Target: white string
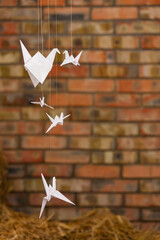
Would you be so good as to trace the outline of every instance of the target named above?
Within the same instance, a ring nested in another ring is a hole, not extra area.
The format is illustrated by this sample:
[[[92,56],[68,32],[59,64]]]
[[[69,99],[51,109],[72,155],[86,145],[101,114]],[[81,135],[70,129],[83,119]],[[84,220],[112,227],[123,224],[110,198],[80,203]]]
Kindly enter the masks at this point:
[[[72,54],[73,48],[72,45],[73,39],[72,32],[72,27],[73,29],[72,25],[73,17],[73,13],[72,4],[73,6],[72,0],[71,1],[71,56]]]
[[[40,9],[39,0],[38,1],[38,52],[39,50],[39,41],[40,43],[39,34],[39,29],[40,25],[39,27],[40,15],[40,11],[39,13]]]
[[[43,14],[42,1],[44,0],[41,0],[41,7],[40,5],[41,11],[41,34],[42,48],[42,55],[43,53],[43,25],[42,27],[43,23]],[[44,97],[43,90],[43,85],[41,83],[41,85],[42,99]]]
[[[56,62],[56,70],[55,68],[56,74],[56,108],[58,105],[58,95],[57,97],[58,93],[58,86],[57,88],[58,84],[58,80],[57,77],[58,73],[57,68],[57,57],[55,58]],[[57,26],[58,22],[57,17],[58,17],[57,8],[57,0],[55,0],[55,7],[56,21],[56,49],[57,47],[57,38],[58,30]]]

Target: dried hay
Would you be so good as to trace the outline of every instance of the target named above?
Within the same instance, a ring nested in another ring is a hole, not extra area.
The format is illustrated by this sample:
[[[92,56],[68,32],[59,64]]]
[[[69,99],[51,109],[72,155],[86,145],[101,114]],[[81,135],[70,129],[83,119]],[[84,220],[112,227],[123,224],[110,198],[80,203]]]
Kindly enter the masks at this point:
[[[50,221],[50,219],[45,220],[41,219],[41,220],[34,216],[28,216],[22,213],[15,212],[8,209],[6,206],[2,205],[0,207],[0,239],[3,240],[53,240],[118,240],[160,240],[160,233],[156,232],[142,232],[134,228],[129,221],[123,217],[112,214],[110,212],[108,209],[100,209],[91,211],[86,214],[85,215],[67,223],[60,222],[56,221]]]

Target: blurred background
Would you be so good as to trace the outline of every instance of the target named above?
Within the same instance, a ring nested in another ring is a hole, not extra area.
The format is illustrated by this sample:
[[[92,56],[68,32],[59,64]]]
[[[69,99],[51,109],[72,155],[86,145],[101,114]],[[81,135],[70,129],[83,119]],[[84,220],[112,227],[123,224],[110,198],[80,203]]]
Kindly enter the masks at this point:
[[[0,147],[4,152],[8,162],[8,178],[12,187],[12,191],[8,197],[8,205],[20,211],[39,214],[42,199],[44,195],[44,190],[40,175],[42,171],[48,182],[55,176],[57,180],[57,188],[76,204],[75,207],[58,200],[52,200],[45,211],[46,216],[54,212],[57,219],[62,220],[73,218],[92,208],[107,207],[113,212],[124,215],[137,224],[145,228],[151,228],[159,223],[160,217],[160,96],[160,0],[53,0],[18,0],[1,0],[0,5]],[[71,53],[72,47],[74,56],[83,50],[79,67],[70,64],[60,68],[64,55],[57,55],[57,65],[55,64],[50,75],[42,86],[34,87],[24,68],[19,42],[20,38],[33,56],[39,49],[46,57],[52,48],[58,47],[62,54],[65,49]],[[45,112],[53,116],[60,115],[62,110],[65,114],[71,114],[70,118],[66,119],[63,126],[59,125],[46,135],[45,133],[50,124]],[[43,93],[46,102],[54,107],[53,111],[33,105],[29,102],[39,100]]]

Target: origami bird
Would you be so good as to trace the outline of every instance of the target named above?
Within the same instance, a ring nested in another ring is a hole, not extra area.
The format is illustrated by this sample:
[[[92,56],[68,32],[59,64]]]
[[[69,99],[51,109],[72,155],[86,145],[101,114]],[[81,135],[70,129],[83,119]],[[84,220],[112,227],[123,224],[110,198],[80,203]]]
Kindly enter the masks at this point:
[[[79,65],[79,60],[83,51],[81,51],[75,58],[73,55],[69,56],[69,54],[67,50],[66,50],[62,53],[65,54],[65,58],[62,64],[61,65],[61,66],[71,63],[75,65],[75,66],[79,66],[80,64]]]
[[[63,111],[60,116],[59,118],[56,114],[55,118],[53,118],[48,114],[46,113],[52,123],[46,132],[47,133],[54,127],[58,124],[63,125],[63,120],[70,116],[70,114],[66,116],[64,116]]]
[[[33,57],[31,56],[22,42],[23,41],[20,41],[22,53],[24,61],[24,66],[30,77],[33,83],[34,87],[36,87],[40,82],[42,85],[52,68],[56,53],[58,52],[60,55],[60,51],[56,48],[53,49],[46,58],[38,51]]]
[[[72,202],[61,193],[57,190],[56,189],[56,179],[54,176],[52,182],[52,187],[50,184],[49,187],[42,173],[41,174],[42,179],[46,194],[46,197],[43,198],[42,203],[40,214],[39,218],[41,218],[42,214],[47,203],[48,202],[52,199],[50,198],[57,198],[67,202],[71,204],[76,205]]]
[[[30,102],[33,104],[38,104],[42,107],[46,106],[47,107],[52,108],[50,109],[55,109],[51,106],[50,106],[44,102],[44,99],[46,98],[43,97],[38,99],[40,99],[40,102]]]

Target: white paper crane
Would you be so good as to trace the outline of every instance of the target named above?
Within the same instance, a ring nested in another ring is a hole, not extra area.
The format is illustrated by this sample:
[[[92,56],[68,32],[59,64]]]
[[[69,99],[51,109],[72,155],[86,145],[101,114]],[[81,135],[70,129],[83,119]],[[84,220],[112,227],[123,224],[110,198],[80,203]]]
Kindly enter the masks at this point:
[[[47,133],[54,127],[58,124],[63,125],[63,120],[70,116],[70,114],[66,116],[64,116],[63,111],[60,116],[59,118],[56,114],[55,118],[53,118],[48,114],[46,113],[52,123],[46,132]]]
[[[42,203],[40,214],[39,218],[41,218],[42,214],[47,203],[48,202],[52,199],[50,198],[54,198],[52,197],[60,199],[74,205],[76,205],[72,202],[61,193],[57,190],[56,189],[56,179],[54,176],[52,182],[52,187],[50,184],[49,187],[42,173],[41,174],[41,175],[44,186],[46,194],[46,197],[43,198]]]
[[[50,109],[55,109],[51,106],[50,106],[44,102],[44,99],[46,98],[43,97],[38,99],[40,99],[40,102],[30,102],[33,104],[38,104],[42,107],[46,106],[47,107],[52,108]]]
[[[33,83],[34,87],[36,87],[40,82],[42,85],[52,68],[56,53],[58,52],[60,55],[60,51],[56,48],[53,49],[46,58],[38,51],[33,57],[31,56],[22,42],[23,41],[20,41],[22,53],[24,61],[24,66],[30,77]]]
[[[75,65],[76,66],[80,66],[79,61],[80,58],[83,51],[81,51],[75,58],[73,55],[69,56],[69,54],[67,50],[66,50],[62,53],[65,54],[65,58],[62,64],[61,65],[61,66],[71,63]]]

